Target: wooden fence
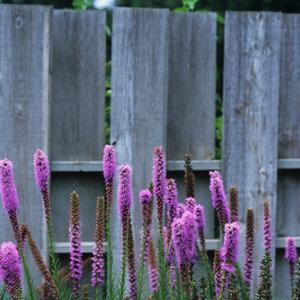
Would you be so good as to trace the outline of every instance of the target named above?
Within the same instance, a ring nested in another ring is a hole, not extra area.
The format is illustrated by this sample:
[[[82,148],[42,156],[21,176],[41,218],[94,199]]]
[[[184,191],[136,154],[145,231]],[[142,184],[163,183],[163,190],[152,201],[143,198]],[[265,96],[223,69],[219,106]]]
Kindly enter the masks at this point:
[[[135,203],[133,207],[134,229],[137,238],[141,222],[137,193],[151,181],[152,147],[159,145],[166,146],[168,157],[168,176],[178,179],[180,196],[183,200],[183,159],[186,152],[193,153],[197,198],[206,208],[208,249],[213,250],[220,246],[215,234],[215,218],[208,191],[208,171],[221,168],[227,188],[232,184],[237,186],[239,193],[241,226],[244,231],[246,207],[254,207],[256,233],[255,256],[258,262],[262,254],[262,200],[267,198],[271,201],[276,265],[275,269],[276,276],[275,283],[276,299],[288,299],[288,270],[283,258],[284,237],[288,235],[298,236],[297,244],[300,248],[300,210],[298,205],[300,190],[300,88],[300,15],[260,12],[227,12],[225,22],[224,86],[224,131],[222,153],[222,161],[214,160],[215,144],[216,52],[216,13],[172,13],[168,10],[115,8],[113,12],[112,41],[112,56],[111,141],[116,141],[119,163],[129,163],[133,166]],[[77,190],[81,197],[81,206],[83,251],[90,254],[92,247],[96,195],[103,193],[100,156],[104,144],[105,108],[106,13],[102,11],[85,11],[57,10],[44,6],[0,5],[0,157],[7,157],[14,161],[16,179],[22,203],[20,218],[31,226],[35,238],[45,254],[46,243],[40,196],[33,179],[32,152],[39,147],[50,153],[52,171],[51,188],[57,253],[68,254],[68,199],[70,191]],[[114,252],[120,254],[120,238],[119,221],[114,208],[113,225]],[[1,210],[0,227],[0,241],[11,239],[11,232],[5,215]],[[115,256],[116,265],[120,256]]]

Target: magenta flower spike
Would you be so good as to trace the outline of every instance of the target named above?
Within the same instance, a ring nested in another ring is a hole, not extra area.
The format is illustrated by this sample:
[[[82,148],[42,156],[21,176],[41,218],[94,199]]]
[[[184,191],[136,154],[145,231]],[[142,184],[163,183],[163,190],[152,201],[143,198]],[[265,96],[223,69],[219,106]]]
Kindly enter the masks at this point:
[[[271,226],[271,222],[270,211],[269,202],[266,200],[264,203],[264,218],[263,223],[264,241],[264,247],[266,252],[271,253],[272,243],[272,237]]]
[[[167,242],[168,246],[169,246],[171,239],[171,234],[172,229],[171,228],[173,221],[177,214],[178,201],[177,196],[177,188],[176,181],[173,179],[168,179],[167,182],[167,196],[165,200],[166,204],[168,205],[167,210]]]
[[[221,253],[222,262],[221,266],[222,270],[223,270],[229,273],[233,273],[235,269],[234,263],[235,264],[236,263],[238,259],[238,255],[240,236],[239,237],[240,232],[240,228],[238,223],[236,222],[232,222],[234,223],[229,223],[225,225],[225,230],[223,248],[222,246],[220,255]]]
[[[139,194],[140,201],[142,205],[148,205],[150,203],[152,195],[150,191],[148,190],[150,189],[143,189],[145,190],[141,190]]]
[[[157,213],[159,229],[160,234],[162,237],[163,225],[163,212],[164,206],[163,206],[165,198],[166,188],[166,162],[165,153],[162,147],[155,147],[153,151],[154,156],[153,159],[153,191],[157,201]]]
[[[118,193],[118,203],[119,211],[121,218],[124,217],[125,214],[129,213],[130,207],[131,209],[132,197],[132,168],[128,165],[121,165],[119,169]]]
[[[287,237],[285,243],[285,257],[288,262],[294,264],[297,262],[297,252],[295,238],[291,237]]]
[[[0,161],[0,190],[2,198],[2,203],[3,207],[9,215],[9,212],[18,210],[19,205],[19,199],[16,188],[14,178],[13,168],[13,164],[10,160],[6,159]]]
[[[103,152],[103,161],[102,159],[103,167],[103,175],[106,183],[107,182],[113,179],[116,169],[117,162],[116,161],[116,154],[115,147],[112,145],[105,145]]]
[[[190,212],[194,212],[194,209],[197,203],[195,199],[196,198],[191,197],[187,197],[189,198],[186,198],[185,202],[186,210],[187,208]]]
[[[177,214],[177,218],[181,218],[184,213],[186,210],[186,208],[184,204],[183,203],[179,203],[177,207],[176,214]]]
[[[194,212],[196,220],[198,230],[204,230],[205,224],[205,218],[204,207],[200,204],[196,204],[194,208]]]
[[[227,202],[222,179],[220,173],[217,171],[211,171],[210,173],[209,171],[210,179],[210,190],[213,208],[214,207],[216,210],[219,222],[222,228],[224,228],[225,224],[230,222],[230,215]]]
[[[47,155],[41,150],[37,149],[34,154],[33,157],[34,171],[35,179],[36,183],[42,193],[43,192],[48,189],[48,182],[50,173],[49,168],[49,163]]]
[[[8,293],[12,299],[20,299],[22,294],[21,280],[22,268],[21,260],[18,252],[17,248],[14,243],[9,241],[1,244],[0,249],[0,281],[4,281],[3,282]]]

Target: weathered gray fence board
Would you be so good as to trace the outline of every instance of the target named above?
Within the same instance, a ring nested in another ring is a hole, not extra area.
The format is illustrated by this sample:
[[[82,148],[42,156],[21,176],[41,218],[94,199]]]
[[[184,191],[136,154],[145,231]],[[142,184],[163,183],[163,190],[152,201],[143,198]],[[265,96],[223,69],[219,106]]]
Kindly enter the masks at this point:
[[[280,40],[281,34],[281,15],[277,13],[258,13],[226,12],[225,33],[224,97],[224,127],[223,152],[223,171],[227,189],[232,185],[236,185],[239,192],[239,209],[242,232],[245,226],[245,213],[247,207],[253,207],[255,212],[255,229],[256,229],[254,274],[256,279],[254,284],[257,285],[259,263],[263,255],[263,234],[262,230],[263,212],[263,200],[268,199],[270,203],[273,223],[273,234],[275,233],[276,221],[277,158],[277,142],[279,87]]]
[[[69,236],[68,232],[69,222],[69,197],[71,192],[75,190],[79,193],[81,210],[80,213],[81,217],[82,235],[82,241],[94,241],[95,215],[96,197],[103,194],[103,190],[102,175],[95,173],[83,173],[81,172],[75,175],[71,173],[57,173],[52,176],[52,198],[56,200],[53,202],[54,228],[56,242],[69,242]]]
[[[105,72],[105,59],[106,39],[105,35],[106,15],[104,11],[88,11],[82,12],[67,10],[54,10],[53,35],[53,65],[52,69],[53,79],[53,97],[51,127],[51,160],[98,160],[104,143],[104,134]]]
[[[36,147],[48,152],[49,88],[49,43],[51,12],[50,7],[7,5],[0,5],[0,127],[0,159],[6,157],[13,161],[17,187],[21,202],[21,206],[19,212],[20,222],[28,223],[35,239],[44,255],[46,247],[44,236],[44,228],[42,214],[42,207],[40,194],[35,184],[33,172],[32,155]],[[0,226],[1,230],[0,241],[13,240],[9,223],[1,206]],[[37,281],[41,280],[31,260],[30,264],[33,277]]]
[[[299,89],[300,79],[300,59],[299,55],[300,43],[300,15],[295,15],[287,14],[282,16],[281,54],[280,67],[280,90],[279,107],[278,158],[300,158],[300,135],[299,126],[300,114],[299,105],[300,93]],[[280,171],[279,176],[277,215],[277,236],[300,236],[300,216],[299,205],[300,183],[300,174],[297,169],[296,171]],[[288,280],[284,280],[287,274],[286,265],[283,255],[278,256],[277,286],[276,295],[285,299],[289,299],[290,284]]]
[[[216,14],[212,13],[174,13],[170,15],[169,70],[168,108],[167,147],[168,160],[183,160],[186,153],[191,153],[194,160],[209,159],[214,159],[215,137],[215,125],[216,65]],[[210,200],[197,193],[197,198],[201,203],[205,205],[207,221],[207,236],[213,237],[214,227],[214,211],[210,204]]]
[[[139,247],[139,231],[141,227],[141,213],[138,194],[141,189],[147,187],[152,178],[152,147],[160,145],[166,146],[166,133],[168,70],[168,43],[169,31],[168,20],[169,14],[168,10],[146,9],[138,9],[116,8],[113,13],[112,67],[112,105],[111,128],[111,140],[116,142],[119,164],[129,163],[133,166],[134,197],[133,212],[134,232],[137,248]],[[120,241],[120,225],[116,203],[114,203],[113,214],[113,234],[114,240]],[[116,266],[119,262],[121,243],[114,243]]]

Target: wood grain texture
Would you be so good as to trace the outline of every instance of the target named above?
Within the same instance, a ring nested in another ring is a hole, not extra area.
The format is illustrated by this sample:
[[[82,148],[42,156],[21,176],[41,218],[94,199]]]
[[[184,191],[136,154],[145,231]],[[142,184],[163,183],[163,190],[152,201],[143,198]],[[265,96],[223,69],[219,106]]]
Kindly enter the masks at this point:
[[[273,227],[273,235],[275,234],[276,214],[277,166],[277,139],[278,121],[280,48],[281,28],[281,15],[277,13],[262,13],[226,12],[225,33],[224,89],[224,134],[222,155],[223,159],[223,173],[227,190],[232,184],[237,187],[239,195],[239,209],[242,233],[245,229],[245,213],[247,207],[253,207],[255,214],[255,231],[256,229],[254,275],[256,279],[254,283],[255,288],[258,283],[259,263],[263,255],[263,202],[266,198],[270,202]]]
[[[148,9],[138,9],[116,8],[113,13],[112,67],[112,105],[111,128],[111,142],[115,141],[117,150],[119,164],[130,164],[133,168],[133,181],[134,203],[132,207],[133,227],[136,244],[136,252],[139,248],[139,233],[141,226],[141,211],[138,196],[139,191],[143,188],[147,187],[152,179],[152,147],[160,145],[166,146],[167,89],[168,85],[168,43],[169,31],[168,20],[169,14],[168,10]],[[120,241],[120,222],[117,213],[116,203],[114,203],[113,214],[114,230],[113,234],[114,240]],[[114,243],[116,266],[119,265],[121,243]]]
[[[300,79],[300,59],[299,55],[300,39],[300,15],[284,14],[282,18],[281,52],[280,69],[280,88],[279,109],[278,158],[300,158],[300,135],[299,126],[300,114],[299,105],[300,93],[299,89]],[[299,170],[285,170],[279,172],[278,184],[277,229],[277,236],[300,236],[300,217],[299,204],[300,182],[300,174]],[[290,299],[290,284],[286,277],[288,273],[286,261],[281,253],[278,257],[276,275],[277,273],[277,284],[276,295],[282,299]]]
[[[51,129],[51,160],[98,160],[104,143],[104,129],[105,117],[104,113],[105,93],[105,59],[106,39],[105,34],[106,14],[102,11],[88,11],[82,12],[67,10],[54,10],[53,35],[53,95]]]
[[[35,184],[33,172],[32,156],[35,149],[40,148],[48,152],[49,91],[49,52],[50,24],[52,16],[50,7],[34,6],[0,5],[0,129],[0,159],[7,158],[13,161],[16,182],[21,204],[18,214],[21,222],[29,224],[35,240],[45,256],[46,244],[40,193]],[[8,219],[1,205],[0,229],[0,242],[13,239]],[[29,261],[31,273],[36,283],[41,280],[32,260]]]
[[[168,107],[167,151],[169,160],[175,160],[184,159],[185,153],[191,153],[194,160],[207,159],[213,159],[215,147],[215,107],[216,85],[216,13],[174,13],[170,15],[169,78]]]

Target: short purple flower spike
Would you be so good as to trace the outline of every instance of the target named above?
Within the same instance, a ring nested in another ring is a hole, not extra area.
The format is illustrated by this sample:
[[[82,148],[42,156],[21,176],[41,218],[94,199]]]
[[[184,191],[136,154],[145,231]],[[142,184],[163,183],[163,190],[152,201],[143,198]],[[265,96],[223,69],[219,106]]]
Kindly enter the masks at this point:
[[[116,154],[115,147],[111,145],[105,145],[103,152],[103,173],[105,181],[106,182],[113,179],[116,169],[117,162],[116,161]]]
[[[170,206],[175,206],[176,208],[178,204],[177,193],[177,187],[175,179],[168,179],[167,182],[167,197],[165,199],[166,204]]]
[[[224,228],[225,224],[229,223],[230,217],[227,201],[225,193],[222,179],[220,173],[217,171],[211,171],[210,173],[209,171],[210,179],[210,191],[211,195],[212,203],[213,206],[216,210],[220,225]]]
[[[240,237],[239,238],[240,229],[239,224],[236,222],[232,222],[234,223],[229,223],[225,225],[224,243],[222,249],[221,247],[222,269],[227,272],[231,273],[235,270],[234,264],[237,262],[238,258],[239,241]]]
[[[292,237],[288,237],[286,238],[285,249],[285,256],[286,260],[290,263],[295,264],[297,260],[297,252],[295,239]]]
[[[191,212],[193,212],[196,205],[196,201],[195,198],[191,197],[187,197],[189,198],[186,198],[185,203],[186,208]]]
[[[21,282],[22,266],[20,257],[17,248],[14,243],[9,241],[1,244],[0,249],[0,280],[4,282],[6,288],[12,299],[17,299],[18,295],[20,298],[21,290]]]
[[[154,155],[153,160],[153,190],[154,194],[157,198],[161,197],[162,199],[165,195],[166,189],[166,162],[165,153],[162,147],[161,146],[159,147],[155,147],[153,151]]]
[[[10,160],[6,159],[0,161],[0,190],[2,197],[2,201],[3,207],[7,212],[8,213],[12,211],[16,211],[19,206],[19,200],[15,184],[13,170],[13,164]]]
[[[204,230],[205,224],[205,217],[204,208],[201,204],[197,204],[194,208],[194,212],[198,229],[199,230]]]
[[[152,194],[151,193],[149,190],[150,189],[144,189],[140,191],[139,195],[140,201],[142,205],[146,205],[150,203],[151,201]]]
[[[49,169],[49,163],[47,155],[41,150],[37,149],[34,154],[33,157],[34,170],[35,180],[37,185],[42,192],[46,190],[47,190],[48,186],[49,174],[50,174]]]
[[[126,214],[128,212],[131,206],[132,200],[132,168],[128,165],[121,165],[119,169],[118,193],[118,199],[119,211],[122,217],[126,210]]]
[[[264,202],[264,218],[263,223],[264,241],[264,247],[266,251],[266,252],[271,253],[272,245],[272,234],[271,229],[272,231],[271,225],[270,208],[269,203],[266,199]]]
[[[186,210],[186,208],[184,204],[183,203],[179,203],[177,207],[177,213],[176,211],[177,215],[177,218],[181,218],[184,213]]]

